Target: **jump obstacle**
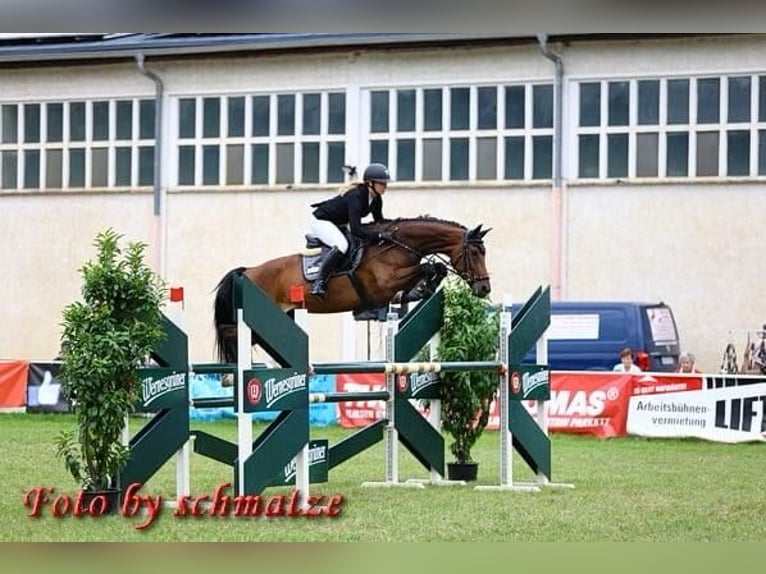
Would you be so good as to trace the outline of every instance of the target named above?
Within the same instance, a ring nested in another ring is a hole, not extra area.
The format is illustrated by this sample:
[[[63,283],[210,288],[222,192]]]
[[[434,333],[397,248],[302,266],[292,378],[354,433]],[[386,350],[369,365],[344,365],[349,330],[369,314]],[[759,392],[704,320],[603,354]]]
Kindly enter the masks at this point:
[[[310,484],[328,481],[328,471],[382,440],[386,441],[386,474],[384,482],[365,482],[364,486],[403,486],[424,488],[424,482],[436,485],[453,483],[445,479],[445,443],[439,428],[439,398],[438,377],[423,378],[421,374],[453,371],[490,370],[498,372],[500,415],[500,484],[475,487],[479,489],[539,491],[541,487],[573,487],[551,482],[551,451],[543,403],[550,398],[546,331],[550,323],[550,291],[539,287],[517,314],[511,314],[509,301],[502,306],[497,361],[409,363],[437,335],[443,319],[444,295],[439,290],[399,321],[396,312],[388,315],[386,335],[386,362],[308,363],[308,337],[298,324],[276,306],[247,277],[240,277],[233,286],[238,338],[238,364],[189,365],[187,335],[169,319],[164,322],[168,336],[152,356],[161,367],[142,369],[143,391],[139,411],[155,414],[129,442],[131,457],[116,481],[118,486],[145,482],[175,454],[177,494],[190,494],[190,450],[233,467],[234,491],[240,495],[258,495],[267,487],[293,484],[306,501]],[[326,440],[310,441],[308,409],[311,403],[385,399],[385,416],[330,447]],[[309,393],[309,374],[385,373],[387,390],[355,393]],[[235,406],[238,434],[236,444],[190,427],[189,408]],[[188,373],[234,373],[234,397],[189,398]],[[397,448],[400,441],[431,475],[428,480],[399,481]],[[514,449],[538,477],[534,483],[514,483],[512,454]],[[251,362],[252,335],[280,368],[254,367]],[[276,417],[254,440],[251,413],[256,412],[278,412]],[[412,399],[429,399],[430,415],[428,420],[412,405]],[[534,344],[540,365],[521,364],[523,357]],[[537,400],[537,419],[531,416],[520,401]]]

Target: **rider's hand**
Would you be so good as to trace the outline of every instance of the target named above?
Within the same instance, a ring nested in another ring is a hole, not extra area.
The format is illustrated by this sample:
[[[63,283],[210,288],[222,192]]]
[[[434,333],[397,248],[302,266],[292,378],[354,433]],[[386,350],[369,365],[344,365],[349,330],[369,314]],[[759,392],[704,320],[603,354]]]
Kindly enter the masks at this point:
[[[378,235],[378,240],[382,242],[383,241],[393,242],[393,235],[389,232],[380,232]]]

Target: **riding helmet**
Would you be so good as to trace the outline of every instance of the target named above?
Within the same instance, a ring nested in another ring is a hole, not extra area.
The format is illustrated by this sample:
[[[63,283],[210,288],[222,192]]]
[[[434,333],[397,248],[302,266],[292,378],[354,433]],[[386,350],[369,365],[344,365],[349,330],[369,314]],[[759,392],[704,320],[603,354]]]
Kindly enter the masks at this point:
[[[390,181],[390,176],[388,168],[384,165],[380,163],[372,163],[365,170],[363,176],[364,181],[368,181],[386,183]]]

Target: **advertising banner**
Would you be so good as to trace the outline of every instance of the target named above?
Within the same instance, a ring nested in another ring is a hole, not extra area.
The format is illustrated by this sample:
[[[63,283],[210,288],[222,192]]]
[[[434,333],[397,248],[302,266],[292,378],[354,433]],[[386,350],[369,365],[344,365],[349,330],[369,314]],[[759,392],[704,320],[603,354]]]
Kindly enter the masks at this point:
[[[564,432],[595,435],[601,437],[625,436],[628,400],[633,390],[632,375],[616,373],[585,373],[551,372],[550,400],[543,403],[547,408],[548,427],[551,432]],[[382,400],[338,403],[340,425],[348,428],[364,426],[385,417],[385,404]],[[380,374],[356,374],[352,375],[337,375],[337,392],[358,392],[376,390],[385,390],[385,376]],[[487,430],[499,429],[499,411],[497,401],[492,404]],[[525,400],[521,402],[534,417],[538,401]],[[419,411],[425,411],[418,402]]]
[[[29,361],[17,360],[15,361],[0,361],[0,410],[12,411],[23,410],[25,406],[26,402],[27,374]]]
[[[338,411],[338,422],[342,427],[349,428],[364,427],[385,417],[385,400],[357,400],[337,403]],[[336,392],[353,392],[386,391],[386,375],[378,373],[368,373],[366,374],[336,374]],[[410,399],[411,404],[426,417],[427,411],[422,399]],[[423,379],[416,379],[409,377],[403,380],[400,376],[397,382],[400,386],[409,386],[414,380],[417,384],[422,383]],[[404,380],[407,384],[403,385]]]
[[[616,372],[574,372],[556,371],[550,373],[550,400],[541,403],[529,400],[521,401],[533,417],[537,415],[538,404],[544,405],[548,431],[552,433],[586,434],[603,438],[621,437],[629,434],[658,437],[696,437],[727,442],[762,440],[766,431],[763,414],[766,392],[766,382],[710,389],[711,380],[716,374],[693,374],[653,373],[631,374]],[[361,427],[383,418],[385,403],[379,400],[338,403],[339,423],[345,427]],[[379,374],[337,375],[337,390],[355,392],[385,389],[385,376]],[[495,401],[492,408],[487,429],[499,429],[499,410]]]
[[[551,398],[545,404],[548,428],[550,432],[564,432],[576,434],[587,434],[605,438],[624,436],[626,432],[627,406],[633,390],[634,375],[619,373],[553,372],[551,378]],[[528,409],[534,416],[538,402],[524,402]]]
[[[763,415],[766,408],[766,383],[683,392],[630,397],[627,433],[640,436],[673,438],[692,437],[726,443],[766,441],[766,420]]]
[[[52,362],[34,362],[29,364],[26,393],[27,412],[54,412],[63,413],[71,411],[70,405],[64,397],[62,392],[63,386],[58,377],[61,366],[61,361]]]
[[[346,428],[363,427],[385,417],[385,402],[380,400],[337,402],[338,412],[338,421],[341,426]],[[355,392],[382,391],[386,390],[385,374],[337,374],[336,379],[336,392]]]
[[[642,395],[699,390],[703,388],[703,376],[698,374],[647,373],[643,375],[634,377],[634,382],[633,395]]]

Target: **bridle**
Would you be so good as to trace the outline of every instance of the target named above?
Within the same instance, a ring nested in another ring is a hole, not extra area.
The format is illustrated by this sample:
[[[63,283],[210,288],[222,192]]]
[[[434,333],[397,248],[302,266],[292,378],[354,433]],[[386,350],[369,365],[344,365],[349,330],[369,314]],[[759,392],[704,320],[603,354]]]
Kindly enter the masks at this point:
[[[457,270],[450,260],[439,253],[426,256],[418,252],[418,251],[394,238],[391,243],[415,255],[419,261],[425,258],[435,259],[443,264],[449,273],[451,273],[461,278],[472,286],[476,283],[489,280],[489,275],[477,275],[473,268],[473,263],[469,251],[470,244],[476,245],[484,254],[485,250],[482,238],[473,238],[469,237],[470,231],[466,230],[463,236],[460,254],[456,257],[455,261],[456,265],[461,259],[465,259],[465,268],[462,272]]]
[[[477,275],[473,268],[473,262],[469,252],[469,248],[471,244],[476,245],[485,254],[485,250],[482,239],[474,239],[468,237],[469,232],[466,230],[461,248],[461,253],[456,259],[456,263],[464,258],[465,262],[465,272],[459,272],[455,269],[450,270],[459,276],[471,285],[481,281],[489,280],[489,275]],[[448,270],[452,267],[448,265]]]

